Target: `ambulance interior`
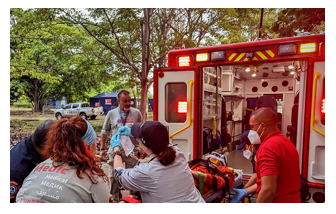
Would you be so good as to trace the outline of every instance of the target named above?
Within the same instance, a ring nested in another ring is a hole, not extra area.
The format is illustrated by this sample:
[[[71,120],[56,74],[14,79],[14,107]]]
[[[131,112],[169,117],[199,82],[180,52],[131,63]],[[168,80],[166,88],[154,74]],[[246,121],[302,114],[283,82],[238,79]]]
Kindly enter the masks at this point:
[[[210,147],[217,143],[210,140],[214,133],[210,133],[215,125],[217,130],[222,133],[225,129],[224,124],[227,123],[226,129],[229,136],[226,136],[226,140],[222,140],[221,147],[224,151],[227,158],[228,166],[239,169],[243,169],[244,174],[250,175],[253,174],[251,161],[245,158],[242,151],[237,151],[240,141],[240,136],[244,131],[249,130],[249,121],[250,115],[255,107],[256,100],[263,95],[270,95],[274,97],[278,104],[277,110],[278,114],[278,129],[289,139],[296,145],[297,126],[296,127],[298,105],[300,85],[300,76],[305,69],[306,62],[302,61],[286,61],[280,62],[257,64],[232,65],[228,66],[203,67],[203,154],[206,154],[212,150]]]

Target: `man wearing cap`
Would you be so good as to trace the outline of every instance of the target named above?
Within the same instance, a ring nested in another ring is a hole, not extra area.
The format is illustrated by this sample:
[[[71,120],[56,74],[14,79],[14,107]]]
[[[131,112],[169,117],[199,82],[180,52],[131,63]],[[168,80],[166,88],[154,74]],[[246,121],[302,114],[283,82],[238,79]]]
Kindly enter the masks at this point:
[[[194,184],[193,176],[186,160],[183,154],[178,148],[169,142],[169,135],[166,127],[157,121],[148,121],[144,123],[136,123],[130,128],[126,128],[122,127],[117,134],[112,137],[111,142],[111,147],[114,152],[114,159],[115,177],[121,187],[130,190],[140,192],[143,203],[203,203],[205,202]],[[122,158],[120,140],[120,135],[135,136],[139,141],[141,149],[150,157],[149,163],[141,163],[130,169],[125,169],[122,162]]]
[[[257,150],[258,152],[259,145],[252,145],[248,137],[250,130],[243,132],[240,137],[240,141],[241,143],[237,149],[237,151],[239,151],[243,150],[243,155],[246,159],[251,160],[252,165],[253,173],[248,182],[245,184],[243,189],[231,188],[236,192],[235,195],[231,198],[230,203],[237,203],[246,197],[246,196],[255,194],[257,189],[256,178],[257,180],[257,175],[255,171],[255,166],[256,156]]]
[[[113,109],[107,114],[101,133],[101,147],[100,154],[102,158],[106,155],[106,151],[109,155],[109,176],[111,183],[111,193],[115,202],[119,201],[119,189],[118,184],[114,178],[113,157],[112,159],[113,151],[111,147],[107,152],[105,148],[107,138],[110,134],[115,135],[120,127],[124,126],[131,127],[135,123],[139,122],[143,122],[141,112],[137,109],[131,107],[131,97],[129,92],[125,90],[121,90],[118,94],[118,98],[117,100],[118,104],[118,108]],[[126,168],[132,168],[138,162],[134,158],[126,156],[123,151],[122,159],[124,163],[125,161]],[[135,146],[134,150],[136,153],[140,151],[139,146],[135,139],[131,138],[132,141]]]
[[[51,126],[56,121],[50,120],[45,120],[38,126],[33,134],[20,142],[10,149],[10,202],[13,203],[15,202],[17,193],[21,187],[24,180],[30,173],[38,164],[47,158],[42,158],[40,154],[43,149],[46,134]]]

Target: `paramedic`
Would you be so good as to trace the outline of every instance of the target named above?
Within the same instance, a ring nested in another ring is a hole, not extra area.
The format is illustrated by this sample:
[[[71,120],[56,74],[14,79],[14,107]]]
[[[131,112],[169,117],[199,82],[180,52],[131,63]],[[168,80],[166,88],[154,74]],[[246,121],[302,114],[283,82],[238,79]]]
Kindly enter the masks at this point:
[[[121,90],[118,94],[118,98],[117,100],[119,107],[109,111],[105,119],[104,125],[103,125],[101,133],[101,147],[100,154],[103,159],[106,154],[105,146],[107,138],[112,132],[112,135],[116,134],[119,128],[123,126],[131,127],[135,123],[139,122],[143,122],[141,112],[137,109],[131,107],[131,97],[129,92],[125,90]],[[109,157],[109,176],[111,183],[111,188],[110,192],[112,195],[115,202],[119,202],[119,189],[118,184],[115,179],[114,176],[113,160],[112,155],[113,155],[113,151],[110,147],[108,151]],[[122,159],[125,164],[126,168],[131,168],[135,166],[137,162],[134,158],[126,156],[123,151]],[[135,152],[138,152],[139,148],[137,142],[134,138],[130,140],[136,145]]]
[[[119,134],[113,136],[111,140],[111,146],[114,152],[114,159],[115,177],[121,187],[134,191],[139,191],[143,203],[191,203],[203,203],[205,202],[194,184],[194,180],[187,162],[182,152],[175,146],[169,143],[169,136],[166,127],[157,121],[148,121],[144,123],[135,123],[132,128],[124,127],[120,128],[118,132],[122,135],[133,136],[139,139],[140,146],[142,150],[149,155],[150,159],[149,163],[141,163],[130,169],[125,169],[122,162],[121,145],[120,146]]]
[[[252,145],[249,139],[248,140],[248,135],[250,130],[243,132],[240,137],[240,141],[241,143],[237,149],[238,150],[243,150],[243,155],[246,159],[251,160],[253,171],[253,173],[251,177],[247,183],[245,184],[243,189],[233,188],[231,189],[236,192],[234,196],[231,198],[230,203],[237,203],[247,196],[252,195],[256,193],[257,187],[256,181],[257,179],[257,175],[255,171],[255,166],[256,154],[258,150],[259,146],[260,145]]]
[[[100,159],[95,156],[97,144],[96,141],[96,134],[90,123],[79,116],[74,117],[65,118],[54,123],[47,134],[44,148],[42,155],[50,158],[40,163],[27,177],[17,195],[16,202],[21,203],[78,203],[109,202],[109,190],[108,186],[109,180],[107,176],[101,168]]]
[[[247,183],[245,185],[243,189],[241,189],[233,188],[233,190],[237,193],[231,198],[230,203],[237,203],[244,198],[249,195],[252,195],[256,193],[257,187],[256,181],[257,179],[257,175],[255,169],[256,154],[259,148],[260,144],[251,144],[250,140],[248,138],[250,131],[249,129],[248,131],[246,131],[240,136],[240,140],[241,144],[239,146],[237,150],[241,150],[244,149],[243,152],[243,156],[251,161],[253,169],[253,173],[251,177]],[[255,110],[256,110],[263,107],[267,107],[271,109],[276,112],[277,112],[277,105],[278,105],[276,100],[273,96],[269,95],[263,95],[257,100]]]
[[[257,144],[261,141],[261,144],[256,156],[257,189],[257,203],[269,202],[280,203],[301,203],[300,192],[301,183],[300,180],[299,156],[297,151],[293,144],[277,129],[277,114],[273,109],[263,107],[253,112],[250,119],[250,124],[251,130],[249,136],[249,138],[252,144]]]
[[[45,138],[46,134],[51,126],[55,121],[51,120],[45,120],[38,126],[33,134],[20,142],[18,144],[11,148],[10,153],[10,201],[11,203],[15,202],[16,196],[24,180],[36,166],[36,165],[45,160],[40,154],[43,148],[43,145],[46,139]]]

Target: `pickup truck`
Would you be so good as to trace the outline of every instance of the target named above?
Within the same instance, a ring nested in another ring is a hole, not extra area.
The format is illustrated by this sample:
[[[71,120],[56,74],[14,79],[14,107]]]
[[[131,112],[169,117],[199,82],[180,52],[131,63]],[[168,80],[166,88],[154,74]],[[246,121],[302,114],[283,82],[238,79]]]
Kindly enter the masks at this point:
[[[55,110],[54,114],[57,120],[59,120],[65,117],[78,116],[78,115],[82,117],[87,120],[88,116],[89,117],[92,119],[94,119],[99,115],[103,113],[103,108],[102,106],[96,107],[90,107],[89,104],[84,102],[79,102],[81,103],[71,103],[66,105],[62,108],[58,109]]]

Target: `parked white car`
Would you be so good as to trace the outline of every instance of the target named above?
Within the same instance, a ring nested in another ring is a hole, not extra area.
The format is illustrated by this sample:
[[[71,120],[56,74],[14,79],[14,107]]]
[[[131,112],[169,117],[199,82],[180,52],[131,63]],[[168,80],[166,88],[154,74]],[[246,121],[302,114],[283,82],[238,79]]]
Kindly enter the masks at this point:
[[[65,117],[78,116],[78,115],[82,117],[84,118],[82,119],[87,119],[89,116],[91,119],[95,119],[98,115],[103,114],[103,108],[102,106],[96,107],[90,107],[88,103],[82,102],[78,103],[71,103],[66,105],[62,108],[58,109],[55,110],[54,114],[57,120],[59,120]]]

